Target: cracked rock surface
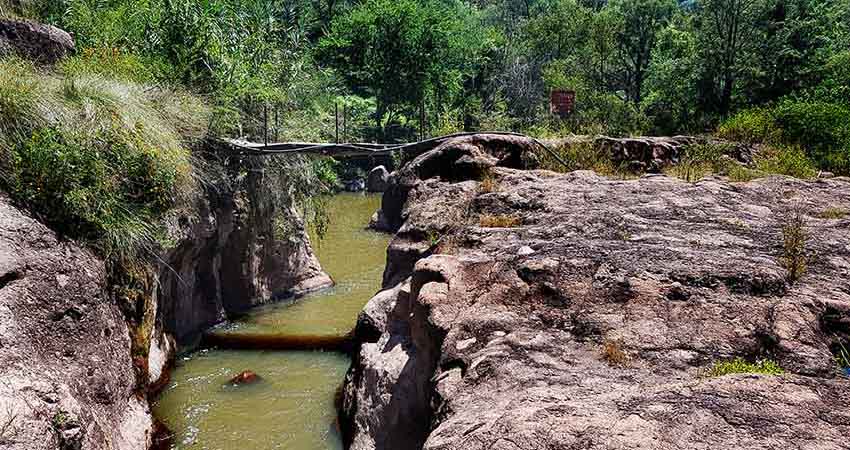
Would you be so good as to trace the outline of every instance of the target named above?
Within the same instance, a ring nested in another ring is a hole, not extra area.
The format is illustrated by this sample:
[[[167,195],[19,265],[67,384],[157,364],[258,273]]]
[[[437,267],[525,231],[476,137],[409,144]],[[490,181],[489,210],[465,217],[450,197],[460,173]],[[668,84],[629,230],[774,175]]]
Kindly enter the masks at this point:
[[[136,377],[131,359],[129,330],[122,313],[105,292],[105,271],[103,262],[89,252],[70,242],[61,240],[45,226],[11,205],[5,197],[0,197],[0,448],[9,450],[86,449],[136,450],[149,448],[152,423],[146,401],[135,394]]]
[[[692,183],[658,175],[632,180],[610,180],[585,171],[566,174],[530,170],[492,154],[488,144],[467,143],[423,154],[391,177],[380,216],[382,225],[396,233],[390,245],[383,289],[361,313],[356,334],[361,346],[344,385],[342,421],[348,445],[354,449],[844,449],[850,432],[850,380],[839,376],[834,356],[839,342],[847,342],[850,329],[850,216],[823,211],[850,211],[850,178],[807,182],[778,176],[740,184],[712,178]],[[799,281],[789,282],[783,229],[802,216],[807,269]],[[747,360],[772,359],[786,371],[783,375],[735,374],[708,378],[705,373],[715,362],[740,357]],[[482,216],[517,218],[514,228],[488,228],[480,226]],[[481,171],[488,170],[497,187],[482,188]],[[612,348],[622,352],[619,359],[604,350]],[[465,178],[462,169],[472,166],[476,170]]]

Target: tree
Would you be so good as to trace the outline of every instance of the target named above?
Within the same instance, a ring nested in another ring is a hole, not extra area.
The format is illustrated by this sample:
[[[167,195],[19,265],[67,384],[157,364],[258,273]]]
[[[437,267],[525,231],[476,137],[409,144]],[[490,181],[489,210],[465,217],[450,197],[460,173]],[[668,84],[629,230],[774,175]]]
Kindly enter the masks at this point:
[[[696,91],[698,68],[698,43],[690,17],[680,14],[675,17],[670,24],[658,33],[658,40],[654,54],[647,73],[646,90],[641,106],[644,111],[654,117],[656,131],[666,135],[693,128],[696,114]]]
[[[746,67],[743,63],[745,56],[751,54],[758,40],[755,36],[758,20],[764,9],[764,0],[704,0],[700,14],[700,45],[703,63],[702,86],[703,106],[710,111],[714,110],[725,118],[730,112],[735,85]]]
[[[376,99],[375,125],[383,138],[385,118],[388,123],[405,107],[415,108],[424,101],[428,90],[436,85],[442,88],[449,88],[447,79],[457,76],[458,64],[467,49],[463,48],[464,36],[468,31],[464,29],[458,11],[440,2],[423,2],[412,0],[367,0],[333,21],[329,34],[320,41],[318,51],[320,61],[335,68],[355,94]]]
[[[657,33],[667,24],[677,7],[675,0],[616,0],[609,3],[608,7],[612,9],[621,23],[620,29],[616,36],[616,40],[623,64],[623,86],[626,91],[626,96],[637,105],[641,102],[643,85],[652,56],[652,51],[655,45]]]

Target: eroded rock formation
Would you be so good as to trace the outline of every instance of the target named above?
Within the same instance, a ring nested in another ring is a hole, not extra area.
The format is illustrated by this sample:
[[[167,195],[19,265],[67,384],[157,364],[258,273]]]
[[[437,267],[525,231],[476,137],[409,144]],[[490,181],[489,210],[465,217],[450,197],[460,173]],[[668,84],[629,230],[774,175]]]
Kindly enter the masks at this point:
[[[131,276],[120,269],[109,270],[102,259],[68,241],[63,241],[50,230],[0,197],[0,448],[15,450],[61,449],[148,450],[155,425],[150,415],[147,396],[167,383],[170,364],[177,349],[191,347],[201,332],[232,314],[281,297],[297,296],[332,284],[313,254],[303,224],[292,209],[280,210],[263,167],[258,161],[226,160],[222,178],[204,188],[192,204],[170,218],[173,247],[159,255],[160,269],[144,268]],[[289,226],[281,230],[281,220]]]
[[[608,180],[587,171],[564,174],[525,170],[501,157],[504,147],[458,143],[422,155],[393,176],[376,222],[397,233],[390,245],[383,290],[369,302],[358,321],[359,349],[345,383],[342,420],[348,446],[353,449],[704,449],[845,448],[850,426],[850,380],[839,377],[834,357],[837,342],[850,338],[850,214],[823,214],[826,210],[850,212],[850,179],[806,182],[778,176],[739,184],[711,178],[694,183],[656,175],[625,181]],[[706,378],[706,370],[716,362],[734,357],[775,360],[787,372],[780,376],[740,374]],[[789,282],[783,228],[794,227],[794,216],[803,217],[807,271],[796,283]],[[480,225],[495,217],[510,217],[511,228],[487,228]],[[482,167],[489,170],[489,187],[479,181]],[[527,144],[507,145],[520,152]]]
[[[297,297],[332,285],[332,280],[323,271],[312,250],[304,225],[294,210],[281,211],[275,202],[274,187],[267,181],[271,175],[264,172],[263,159],[245,160],[224,160],[225,172],[222,180],[205,189],[205,195],[197,200],[196,208],[173,218],[172,229],[178,244],[162,258],[169,263],[160,270],[159,297],[161,323],[163,330],[176,337],[179,346],[190,346],[205,329],[224,320],[230,314],[239,314],[256,305],[287,297]],[[286,220],[285,236],[281,236],[281,220]]]

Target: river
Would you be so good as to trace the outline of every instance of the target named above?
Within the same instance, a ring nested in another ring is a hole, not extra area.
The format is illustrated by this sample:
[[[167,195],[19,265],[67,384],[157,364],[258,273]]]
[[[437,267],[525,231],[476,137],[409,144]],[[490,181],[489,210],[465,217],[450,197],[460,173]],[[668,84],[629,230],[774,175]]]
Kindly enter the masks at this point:
[[[351,361],[345,354],[331,352],[237,350],[208,349],[181,358],[173,371],[171,381],[153,405],[154,414],[175,433],[172,449],[179,450],[319,450],[342,449],[341,441],[335,426],[336,412],[333,398]],[[353,329],[358,313],[380,286],[386,255],[388,236],[364,230],[369,218],[380,205],[380,197],[375,195],[339,194],[332,198],[329,205],[332,221],[324,240],[313,240],[315,251],[324,269],[337,282],[333,289],[308,296],[296,302],[281,303],[258,308],[218,332],[254,336],[340,336]],[[227,385],[227,381],[244,370],[251,370],[262,377],[262,382],[236,387]]]

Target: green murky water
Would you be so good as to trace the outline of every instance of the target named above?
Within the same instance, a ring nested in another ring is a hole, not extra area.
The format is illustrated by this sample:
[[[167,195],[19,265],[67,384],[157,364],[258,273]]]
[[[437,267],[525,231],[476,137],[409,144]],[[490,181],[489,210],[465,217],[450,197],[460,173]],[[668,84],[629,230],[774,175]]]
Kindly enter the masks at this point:
[[[262,351],[207,350],[185,357],[173,372],[171,382],[154,405],[154,413],[175,433],[173,449],[188,450],[266,450],[270,449],[311,450],[341,449],[341,442],[335,428],[334,396],[349,365],[348,356],[330,352]],[[387,236],[363,230],[371,215],[379,206],[381,197],[352,194],[339,194],[330,201],[332,222],[326,238],[314,246],[322,266],[336,280],[336,286],[331,290],[306,297],[293,304],[280,304],[258,308],[223,332],[229,333],[307,335],[341,335],[351,330],[362,307],[379,288],[386,254]],[[238,387],[226,386],[227,381],[244,370],[252,370],[264,378],[259,383]]]

